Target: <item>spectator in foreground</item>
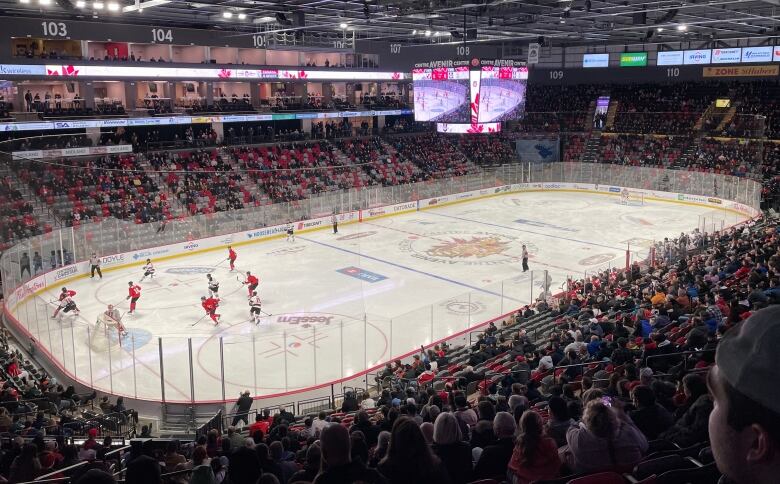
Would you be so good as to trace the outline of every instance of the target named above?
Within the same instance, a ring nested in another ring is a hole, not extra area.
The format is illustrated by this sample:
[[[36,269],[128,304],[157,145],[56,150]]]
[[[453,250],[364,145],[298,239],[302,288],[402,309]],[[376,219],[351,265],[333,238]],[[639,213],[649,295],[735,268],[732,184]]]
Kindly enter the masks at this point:
[[[376,470],[366,468],[362,462],[352,462],[351,457],[350,438],[348,430],[340,425],[335,425],[325,428],[322,432],[320,438],[322,449],[322,465],[321,470],[314,481],[314,484],[346,484],[357,482],[366,484],[387,482]]]
[[[470,482],[472,469],[472,455],[470,447],[463,439],[457,418],[452,413],[440,413],[434,422],[433,451],[441,460],[448,473],[450,480],[453,484]]]
[[[21,452],[13,461],[10,468],[9,482],[14,483],[32,481],[41,474],[41,465],[38,459],[36,446],[32,444],[24,444],[21,449]]]
[[[582,421],[579,426],[570,428],[567,433],[567,445],[559,450],[563,462],[575,473],[594,472],[607,469],[630,470],[639,462],[648,448],[647,440],[621,408],[617,410],[607,404],[606,396],[589,401],[585,407]]]
[[[632,397],[636,410],[630,412],[629,415],[635,424],[645,436],[649,440],[656,440],[659,434],[669,428],[673,423],[673,417],[665,408],[656,402],[655,394],[649,386],[639,385],[632,390]]]
[[[512,484],[527,484],[539,480],[556,478],[559,473],[561,464],[556,443],[552,438],[544,436],[544,427],[542,418],[538,413],[532,410],[526,410],[520,418],[520,432],[509,463],[507,478]]]
[[[658,438],[667,439],[682,447],[686,447],[708,439],[708,422],[709,416],[713,409],[713,402],[708,392],[704,378],[697,374],[688,374],[683,379],[683,388],[686,398],[686,405],[683,407],[684,411],[675,424],[666,431],[660,434]]]
[[[713,454],[719,470],[732,482],[739,484],[767,484],[777,482],[780,470],[780,398],[775,374],[780,366],[780,353],[776,350],[780,342],[780,307],[774,306],[757,312],[744,322],[727,333],[719,344],[716,354],[716,365],[709,371],[708,382],[715,405],[709,417],[709,430]]]
[[[390,484],[449,484],[450,482],[446,469],[442,466],[440,460],[432,452],[425,440],[420,429],[413,420],[403,416],[394,423],[386,456],[379,463],[377,468],[382,475],[386,477]],[[380,435],[380,443],[382,439]]]
[[[514,437],[516,430],[516,425],[513,416],[507,412],[498,412],[493,420],[493,428],[496,439],[494,443],[484,448],[474,469],[474,479],[493,479],[500,481],[504,479],[506,475],[506,470],[511,458],[515,446]]]

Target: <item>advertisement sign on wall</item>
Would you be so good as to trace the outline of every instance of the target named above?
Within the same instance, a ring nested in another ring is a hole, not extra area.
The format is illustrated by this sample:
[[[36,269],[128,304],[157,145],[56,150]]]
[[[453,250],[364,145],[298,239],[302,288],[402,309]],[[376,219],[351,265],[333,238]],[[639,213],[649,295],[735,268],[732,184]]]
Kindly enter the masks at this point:
[[[767,62],[771,62],[773,57],[773,46],[764,46],[762,47],[746,47],[742,49],[742,62],[746,63]]]
[[[712,63],[739,63],[741,60],[742,52],[742,48],[721,48],[717,49],[712,49]]]
[[[684,51],[671,51],[669,52],[658,52],[657,57],[657,61],[656,63],[658,66],[683,65],[684,61]]]
[[[748,77],[771,76],[778,76],[778,72],[780,71],[780,66],[776,65],[767,65],[765,66],[740,66],[718,67],[705,67],[703,70],[703,77]]]
[[[780,62],[780,46],[775,46],[773,50],[773,61],[778,62]]]
[[[684,65],[709,64],[711,60],[711,49],[699,49],[695,50],[684,50]]]
[[[609,67],[609,53],[604,54],[587,54],[583,55],[583,68]]]
[[[647,66],[647,62],[648,56],[647,52],[632,52],[628,53],[620,53],[620,67],[643,67]]]

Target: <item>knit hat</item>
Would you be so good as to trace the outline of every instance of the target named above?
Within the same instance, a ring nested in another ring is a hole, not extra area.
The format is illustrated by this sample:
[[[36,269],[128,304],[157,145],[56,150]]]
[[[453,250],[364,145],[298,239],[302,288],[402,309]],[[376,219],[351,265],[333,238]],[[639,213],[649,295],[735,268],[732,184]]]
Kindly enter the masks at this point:
[[[756,312],[737,327],[726,333],[717,348],[716,361],[719,371],[726,381],[739,392],[773,412],[780,413],[780,392],[775,384],[778,366],[780,368],[780,353],[776,350],[780,342],[780,306],[772,306]]]

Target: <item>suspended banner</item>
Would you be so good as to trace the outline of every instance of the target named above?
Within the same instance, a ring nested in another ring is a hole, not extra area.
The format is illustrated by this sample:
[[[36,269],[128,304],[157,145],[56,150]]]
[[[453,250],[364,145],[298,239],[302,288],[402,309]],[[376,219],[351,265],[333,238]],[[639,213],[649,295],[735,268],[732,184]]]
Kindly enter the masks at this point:
[[[515,141],[515,148],[518,155],[523,162],[532,162],[536,163],[545,162],[554,162],[560,160],[559,145],[559,141],[556,137],[555,139],[519,139]]]

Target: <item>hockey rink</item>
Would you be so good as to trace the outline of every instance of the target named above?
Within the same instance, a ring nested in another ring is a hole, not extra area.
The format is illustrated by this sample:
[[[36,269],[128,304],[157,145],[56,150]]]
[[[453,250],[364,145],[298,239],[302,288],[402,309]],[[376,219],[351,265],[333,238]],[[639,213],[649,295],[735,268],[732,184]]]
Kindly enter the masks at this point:
[[[211,400],[232,399],[246,388],[254,395],[271,395],[302,389],[344,378],[476,325],[530,302],[542,289],[546,270],[551,291],[558,292],[566,279],[624,264],[629,243],[634,258],[644,259],[652,242],[698,228],[704,219],[728,226],[743,220],[736,215],[705,207],[661,202],[622,205],[617,196],[555,192],[509,194],[338,227],[338,235],[329,228],[298,235],[293,243],[282,238],[234,247],[238,253],[237,270],[231,272],[226,261],[227,250],[210,251],[156,262],[156,277],[141,281],[141,266],[105,271],[103,279],[80,279],[69,283],[82,314],[52,319],[56,289],[29,299],[16,310],[18,320],[30,322],[28,330],[75,378],[102,391],[145,399],[170,401]],[[118,305],[129,334],[120,344],[114,335],[95,335],[95,320],[108,304]],[[239,282],[247,269],[260,278],[259,292],[267,314],[257,326],[250,320],[246,287]],[[206,273],[220,281],[221,323],[215,326],[200,307],[200,296],[207,296]],[[128,315],[128,281],[139,283],[143,289],[135,314]],[[520,260],[523,243],[530,250],[530,271],[523,274]]]

